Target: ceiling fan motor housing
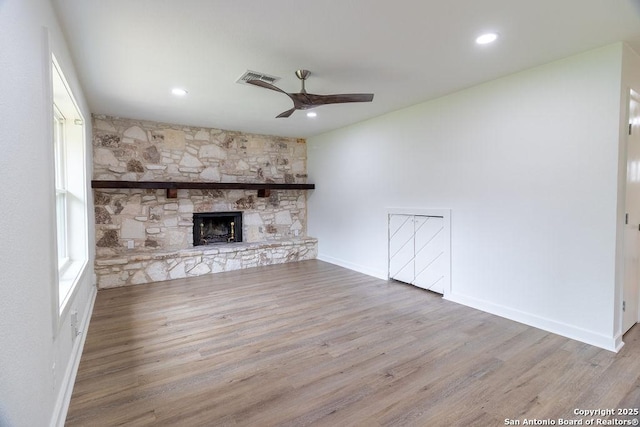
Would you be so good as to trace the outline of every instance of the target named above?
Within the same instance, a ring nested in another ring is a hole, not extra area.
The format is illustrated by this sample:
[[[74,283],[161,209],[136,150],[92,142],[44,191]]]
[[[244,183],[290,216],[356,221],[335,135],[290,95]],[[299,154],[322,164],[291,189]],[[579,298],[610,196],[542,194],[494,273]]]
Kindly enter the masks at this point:
[[[295,74],[299,79],[304,81],[310,74],[310,71],[308,70],[300,69],[296,71]]]

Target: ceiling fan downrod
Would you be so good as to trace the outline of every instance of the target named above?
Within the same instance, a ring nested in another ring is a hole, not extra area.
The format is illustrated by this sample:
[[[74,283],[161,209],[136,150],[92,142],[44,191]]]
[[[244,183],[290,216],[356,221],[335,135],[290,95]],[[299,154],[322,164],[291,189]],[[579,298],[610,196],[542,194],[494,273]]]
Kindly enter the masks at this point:
[[[300,93],[302,93],[306,94],[305,83],[306,78],[310,75],[310,71],[309,70],[299,69],[300,70],[296,70],[295,75],[300,79],[302,84],[302,88]]]

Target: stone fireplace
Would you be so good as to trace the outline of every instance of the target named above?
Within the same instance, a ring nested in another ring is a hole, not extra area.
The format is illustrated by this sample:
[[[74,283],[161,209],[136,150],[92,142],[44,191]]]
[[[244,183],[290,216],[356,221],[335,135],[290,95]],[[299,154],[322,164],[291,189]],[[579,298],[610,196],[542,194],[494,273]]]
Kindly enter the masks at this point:
[[[193,213],[193,246],[207,245],[225,243],[233,243],[242,242],[242,212],[207,212],[203,213]]]
[[[315,258],[317,254],[317,240],[306,235],[307,192],[300,190],[273,190],[265,197],[260,197],[254,189],[179,189],[171,197],[165,190],[140,188],[95,188],[94,195],[96,230],[96,275],[99,288],[132,285],[278,263]],[[209,182],[235,183],[306,183],[306,144],[304,140],[252,134],[95,115],[93,119],[93,179],[119,181]],[[219,225],[201,220],[204,213],[216,216],[239,215],[232,226],[235,243],[230,243],[231,230],[226,234]],[[200,227],[204,221],[206,228],[202,236]],[[203,236],[207,244],[195,243]]]

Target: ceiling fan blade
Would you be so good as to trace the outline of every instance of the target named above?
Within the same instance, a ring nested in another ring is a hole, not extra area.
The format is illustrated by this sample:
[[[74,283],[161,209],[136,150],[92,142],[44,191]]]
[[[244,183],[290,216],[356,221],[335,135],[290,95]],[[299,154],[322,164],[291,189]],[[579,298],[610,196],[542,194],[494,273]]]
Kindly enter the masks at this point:
[[[296,109],[295,107],[282,113],[275,117],[278,118],[288,118]]]
[[[361,102],[370,102],[373,100],[374,94],[363,94],[343,94],[325,95],[321,95],[307,94],[307,96],[310,100],[312,105],[336,104],[340,103]]]
[[[288,93],[277,87],[269,83],[256,79],[252,79],[254,80],[247,80],[246,83],[258,86],[276,91],[289,95]]]
[[[302,81],[302,90],[298,93],[289,93],[267,82],[257,79],[247,80],[246,83],[283,93],[289,97],[293,102],[293,108],[284,112],[279,114],[276,118],[286,118],[291,116],[295,110],[301,109],[302,110],[310,109],[320,105],[359,102],[371,102],[375,94],[367,93],[343,94],[322,95],[312,94],[305,91],[305,81],[310,73],[308,70],[298,70],[295,75]]]
[[[301,93],[289,93],[288,96],[293,100],[294,104],[296,107],[307,106],[312,106],[314,105],[313,101],[311,97],[313,95],[306,93]]]

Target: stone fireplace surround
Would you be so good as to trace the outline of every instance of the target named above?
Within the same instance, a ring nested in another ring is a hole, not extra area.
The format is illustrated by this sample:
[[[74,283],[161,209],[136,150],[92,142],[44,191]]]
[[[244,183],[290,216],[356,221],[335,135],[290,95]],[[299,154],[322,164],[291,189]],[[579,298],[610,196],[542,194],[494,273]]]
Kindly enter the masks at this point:
[[[177,190],[177,198],[168,198],[165,190],[131,189],[94,189],[96,228],[96,274],[99,288],[132,285],[278,263],[316,258],[317,254],[317,240],[306,235],[306,192],[299,190],[273,190],[268,198],[257,197],[255,190]],[[95,115],[93,119],[94,180],[266,183],[306,183],[306,145],[304,140],[241,133]],[[242,211],[244,242],[193,247],[193,213]]]

